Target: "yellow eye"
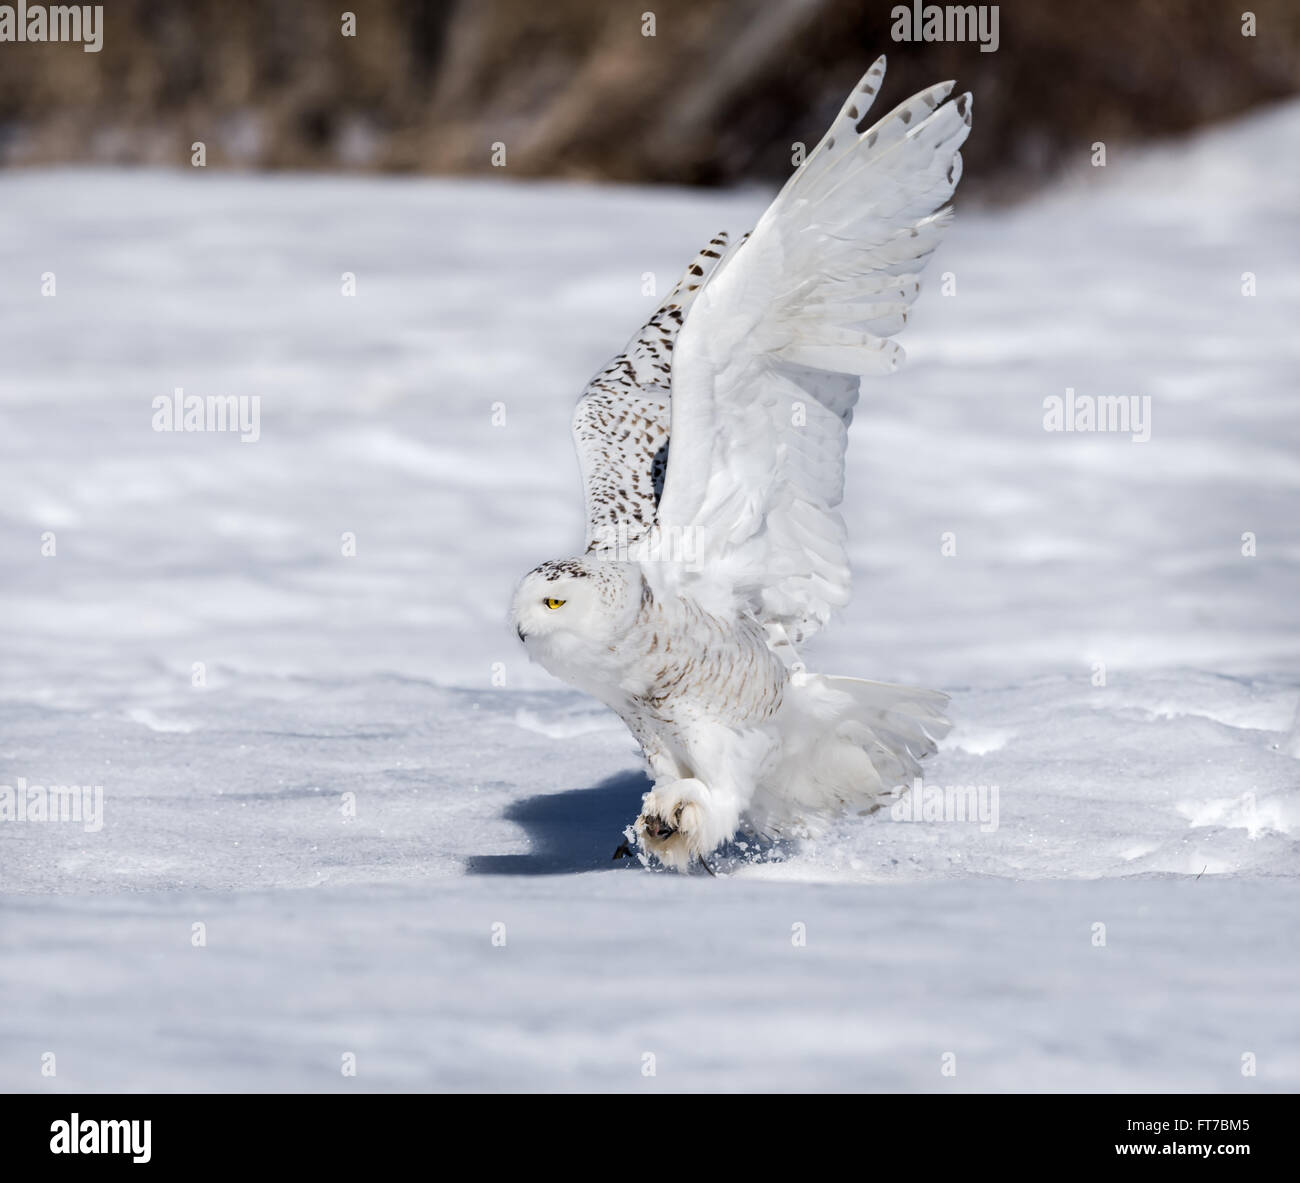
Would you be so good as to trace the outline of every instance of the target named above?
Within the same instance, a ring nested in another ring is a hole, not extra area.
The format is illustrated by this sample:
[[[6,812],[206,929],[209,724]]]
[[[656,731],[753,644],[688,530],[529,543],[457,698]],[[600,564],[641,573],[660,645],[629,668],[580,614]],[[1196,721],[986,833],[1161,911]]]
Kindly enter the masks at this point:
[[[567,601],[554,598],[546,598],[543,602],[548,609],[555,610],[564,605]]]

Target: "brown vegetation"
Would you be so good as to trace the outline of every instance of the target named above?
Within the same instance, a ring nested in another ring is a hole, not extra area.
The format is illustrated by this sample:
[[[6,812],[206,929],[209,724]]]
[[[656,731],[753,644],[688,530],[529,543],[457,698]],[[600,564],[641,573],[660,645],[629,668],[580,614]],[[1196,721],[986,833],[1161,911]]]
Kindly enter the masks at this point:
[[[894,43],[889,4],[834,0],[391,0],[274,0],[108,0],[103,52],[86,54],[77,45],[0,44],[0,163],[76,162],[187,164],[192,141],[204,141],[209,166],[473,172],[489,170],[492,143],[506,143],[511,174],[714,184],[788,173],[793,142],[815,140],[851,85],[879,51],[891,58],[885,104],[937,78],[954,77],[977,94],[976,132],[967,148],[967,181],[1010,190],[1086,155],[1090,143],[1176,133],[1300,89],[1300,7],[1291,0],[1099,0],[1074,4],[1020,0],[1000,5],[999,50],[983,54],[976,43]],[[1258,36],[1242,37],[1241,14],[1247,3],[1258,19]],[[339,19],[346,8],[356,14],[357,36],[343,37]],[[654,12],[655,37],[642,36],[645,12]]]

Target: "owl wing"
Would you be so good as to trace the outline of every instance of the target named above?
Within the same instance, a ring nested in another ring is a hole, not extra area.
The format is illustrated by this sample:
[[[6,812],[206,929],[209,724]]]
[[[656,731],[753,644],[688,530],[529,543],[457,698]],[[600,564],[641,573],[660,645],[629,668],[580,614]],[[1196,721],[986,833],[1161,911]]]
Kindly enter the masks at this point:
[[[576,407],[572,429],[583,478],[587,513],[586,549],[589,553],[622,550],[647,536],[654,523],[666,472],[670,426],[671,361],[675,340],[695,296],[726,250],[727,236],[720,233],[703,248],[655,313],[621,353],[590,381]]]
[[[668,569],[677,588],[719,608],[743,606],[796,642],[814,632],[848,599],[850,583],[843,522],[836,508],[843,496],[845,440],[861,376],[892,371],[903,353],[890,338],[903,324],[918,290],[918,276],[952,214],[945,208],[961,174],[959,148],[969,133],[972,103],[969,93],[949,102],[951,81],[921,91],[865,131],[859,129],[884,75],[883,56],[867,72],[820,143],[796,171],[748,237],[729,252],[698,293],[676,341],[671,379],[671,451],[657,517],[659,530],[693,558]]]

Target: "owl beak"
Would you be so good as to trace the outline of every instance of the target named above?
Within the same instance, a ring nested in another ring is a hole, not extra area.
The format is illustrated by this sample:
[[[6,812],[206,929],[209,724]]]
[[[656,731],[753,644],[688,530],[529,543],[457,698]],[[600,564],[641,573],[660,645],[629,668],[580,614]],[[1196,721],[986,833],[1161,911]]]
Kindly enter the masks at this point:
[[[521,626],[517,626],[517,634],[520,641],[524,642],[526,639],[524,631]]]

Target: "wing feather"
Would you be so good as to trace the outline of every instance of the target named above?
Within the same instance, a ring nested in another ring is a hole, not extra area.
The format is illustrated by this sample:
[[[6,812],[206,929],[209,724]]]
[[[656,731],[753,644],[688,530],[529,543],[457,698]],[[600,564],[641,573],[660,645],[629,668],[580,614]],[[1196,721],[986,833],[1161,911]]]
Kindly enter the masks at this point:
[[[677,340],[671,372],[671,449],[656,518],[661,530],[689,532],[695,559],[669,568],[664,576],[712,606],[743,607],[796,642],[817,630],[848,597],[850,581],[843,522],[835,509],[842,497],[847,431],[862,375],[890,372],[904,356],[890,336],[902,328],[919,289],[918,276],[951,218],[945,207],[961,175],[959,148],[970,131],[972,101],[968,94],[951,101],[952,82],[931,86],[903,103],[870,128],[860,130],[885,73],[883,57],[873,65],[847,100],[827,134],[784,187],[750,236],[728,253],[700,290]]]
[[[590,381],[573,414],[572,429],[583,479],[587,514],[586,546],[587,552],[622,550],[647,536],[654,524],[666,472],[670,423],[670,369],[674,340],[698,291],[726,252],[727,234],[716,235],[699,253],[657,310],[622,352],[614,358]]]

